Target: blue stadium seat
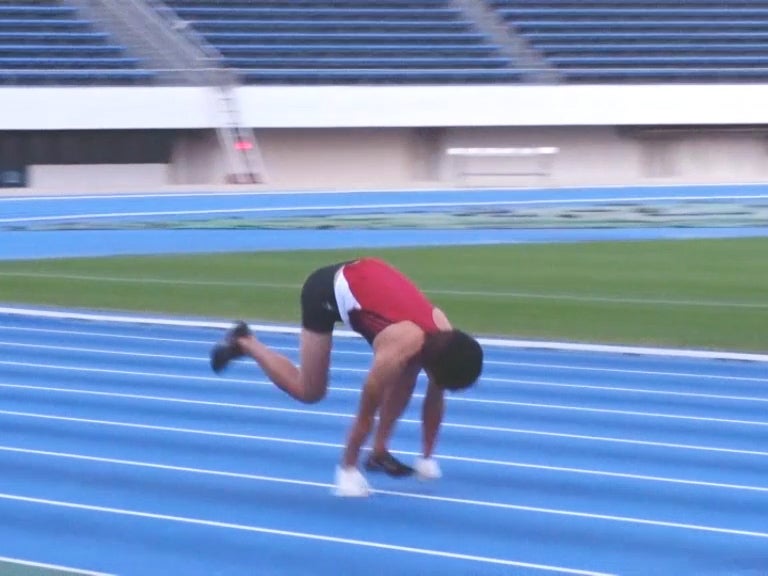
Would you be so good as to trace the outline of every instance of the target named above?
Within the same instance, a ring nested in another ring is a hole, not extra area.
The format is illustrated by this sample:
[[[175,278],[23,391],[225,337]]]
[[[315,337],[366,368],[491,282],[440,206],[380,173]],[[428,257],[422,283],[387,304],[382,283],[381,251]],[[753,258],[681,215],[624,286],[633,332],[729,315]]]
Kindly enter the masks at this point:
[[[265,32],[277,31],[289,33],[301,33],[305,32],[326,33],[370,31],[384,33],[424,32],[463,33],[471,32],[472,27],[471,23],[464,21],[436,21],[404,20],[400,21],[376,20],[252,20],[236,19],[207,20],[197,19],[194,24],[196,29],[204,34],[209,32],[224,31],[236,33],[243,32],[255,35]]]
[[[611,82],[768,81],[768,0],[691,0],[684,2],[671,0],[486,0],[515,32],[523,36],[560,74],[565,82]]]
[[[134,67],[138,64],[138,60],[134,58],[89,57],[68,57],[50,56],[46,54],[29,57],[10,57],[0,56],[0,69],[17,68],[42,68],[40,67],[59,69],[109,69]]]
[[[120,57],[123,53],[123,49],[121,46],[112,44],[62,44],[55,46],[55,53],[61,56],[82,57]],[[43,57],[51,54],[52,50],[51,44],[42,44],[20,43],[18,44],[2,44],[0,51],[1,57],[29,57],[38,56]]]
[[[438,8],[444,8],[451,5],[445,0],[378,0],[374,3],[369,0],[261,0],[257,3],[259,8],[279,9],[288,6],[301,9],[308,8],[391,8],[397,9],[402,8],[419,8],[423,9]],[[254,0],[172,0],[172,2],[165,1],[166,5],[172,4],[172,8],[185,7],[210,7],[214,8],[225,7],[242,9],[247,8],[254,8]]]
[[[326,44],[333,41],[341,47],[351,43],[362,43],[373,46],[413,45],[417,46],[453,44],[480,45],[485,46],[483,35],[476,33],[437,33],[399,32],[388,33],[370,32],[349,32],[345,33],[327,32],[267,32],[256,35],[249,32],[218,32],[206,34],[206,38],[216,43],[230,41],[250,42],[251,45],[268,44],[272,42],[294,42],[298,45],[312,46],[316,44]]]
[[[103,85],[148,83],[155,75],[141,68],[141,63],[137,58],[126,56],[124,47],[116,43],[107,32],[99,30],[73,6],[61,0],[10,0],[0,6],[0,85],[23,84],[47,85],[72,84]]]
[[[287,38],[285,43],[243,44],[237,43],[219,44],[218,48],[229,57],[267,56],[278,57],[304,56],[311,57],[345,57],[366,53],[371,57],[388,56],[392,57],[396,56],[431,57],[441,56],[448,57],[465,57],[480,56],[492,58],[496,56],[496,46],[491,44],[439,44],[435,43],[423,44],[387,44],[357,43],[335,44],[314,44],[290,43],[291,38]]]
[[[333,69],[329,68],[301,69],[284,69],[263,68],[243,70],[244,77],[251,84],[327,84],[331,82],[342,82],[346,84],[400,84],[408,80],[412,80],[421,83],[458,84],[497,82],[504,83],[521,81],[520,74],[513,70],[444,69],[440,70],[394,68],[377,70],[371,69]]]
[[[107,41],[109,38],[108,34],[100,32],[44,32],[40,31],[30,32],[21,32],[14,30],[4,30],[0,29],[0,41],[13,41],[18,44],[31,43],[37,44],[42,43],[49,45],[54,52],[61,44],[72,45],[95,45]]]
[[[76,9],[72,6],[66,6],[53,4],[37,3],[32,3],[23,4],[17,3],[0,5],[0,18],[5,18],[22,17],[29,18],[52,17],[61,17],[74,18],[78,15]]]
[[[397,8],[385,7],[381,8],[375,7],[351,8],[308,7],[298,8],[293,5],[289,7],[283,6],[277,8],[260,6],[255,7],[251,4],[246,6],[236,7],[227,5],[221,6],[180,6],[175,9],[176,14],[182,18],[236,18],[268,20],[277,20],[293,18],[310,18],[314,20],[330,19],[359,20],[373,19],[380,20],[401,20],[405,18],[420,18],[436,20],[448,20],[462,16],[461,11],[455,8],[437,7],[419,7],[415,8],[405,7]]]
[[[518,82],[522,75],[469,17],[448,0],[293,0],[266,0],[256,3],[246,0],[166,0],[165,5],[172,11],[166,16],[187,22],[221,53],[227,66],[237,70],[247,83],[308,83],[312,84],[389,83],[479,83]]]
[[[491,58],[437,57],[416,57],[405,60],[399,57],[321,57],[269,56],[267,57],[229,57],[224,60],[229,66],[237,68],[261,68],[282,69],[286,68],[369,69],[395,68],[410,69],[414,68],[433,69],[488,68],[496,68],[503,67],[507,59]],[[0,67],[2,62],[0,58]]]
[[[153,78],[153,74],[149,71],[132,69],[122,70],[49,70],[42,69],[34,70],[12,70],[0,69],[0,85],[90,85],[94,86],[107,84],[112,85],[143,83],[149,82]]]

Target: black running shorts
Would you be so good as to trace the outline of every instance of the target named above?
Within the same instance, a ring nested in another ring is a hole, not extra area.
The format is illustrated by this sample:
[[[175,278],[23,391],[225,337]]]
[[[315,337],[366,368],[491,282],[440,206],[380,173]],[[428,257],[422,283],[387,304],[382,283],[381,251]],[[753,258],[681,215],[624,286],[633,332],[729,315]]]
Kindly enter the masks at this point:
[[[320,268],[311,273],[304,282],[301,293],[301,315],[303,328],[318,333],[327,333],[332,332],[336,322],[340,322],[342,319],[339,313],[334,290],[334,282],[336,273],[346,262]]]

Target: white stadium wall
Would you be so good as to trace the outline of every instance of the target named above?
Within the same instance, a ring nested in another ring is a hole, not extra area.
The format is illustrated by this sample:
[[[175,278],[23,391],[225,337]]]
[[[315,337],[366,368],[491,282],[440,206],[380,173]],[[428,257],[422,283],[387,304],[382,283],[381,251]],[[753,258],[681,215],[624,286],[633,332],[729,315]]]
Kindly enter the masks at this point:
[[[605,86],[314,87],[240,87],[239,106],[244,123],[254,128],[267,165],[270,188],[383,188],[467,185],[553,186],[674,183],[758,182],[768,178],[766,131],[768,124],[768,85]],[[223,184],[223,159],[214,130],[218,125],[216,93],[207,88],[4,88],[0,89],[0,125],[4,131],[178,130],[166,166],[88,165],[62,167],[30,166],[29,186],[50,189],[82,191],[114,185],[115,189],[170,186],[206,186]],[[556,148],[559,152],[550,158],[497,156],[489,158],[460,158],[447,155],[449,148]]]
[[[47,191],[54,192],[64,190],[82,190],[85,185],[90,192],[111,191],[153,190],[164,187],[169,180],[169,166],[162,164],[124,164],[111,164],[49,165],[29,165],[28,170],[29,186],[43,192]]]

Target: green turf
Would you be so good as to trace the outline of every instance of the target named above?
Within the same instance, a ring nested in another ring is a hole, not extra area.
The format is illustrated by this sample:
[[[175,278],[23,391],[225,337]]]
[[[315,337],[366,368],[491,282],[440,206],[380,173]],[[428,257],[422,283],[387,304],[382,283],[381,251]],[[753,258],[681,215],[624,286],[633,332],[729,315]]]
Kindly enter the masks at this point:
[[[457,325],[482,334],[510,335],[516,337],[760,351],[768,351],[768,239],[670,241],[369,250],[364,253],[383,256],[412,276]],[[299,285],[312,268],[361,254],[358,250],[214,255],[129,257],[0,263],[0,301],[183,314],[219,319],[241,318],[296,322]]]

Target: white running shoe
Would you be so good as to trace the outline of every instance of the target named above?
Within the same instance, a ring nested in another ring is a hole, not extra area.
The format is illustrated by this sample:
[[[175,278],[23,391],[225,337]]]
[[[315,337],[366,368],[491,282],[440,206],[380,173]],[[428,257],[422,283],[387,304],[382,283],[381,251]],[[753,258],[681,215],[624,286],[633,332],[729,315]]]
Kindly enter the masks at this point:
[[[436,460],[432,458],[420,458],[416,459],[414,466],[417,476],[420,480],[431,480],[441,478],[442,474],[441,468]]]
[[[345,497],[367,497],[370,493],[370,487],[366,479],[357,467],[343,467],[340,465],[336,467],[334,495]]]

